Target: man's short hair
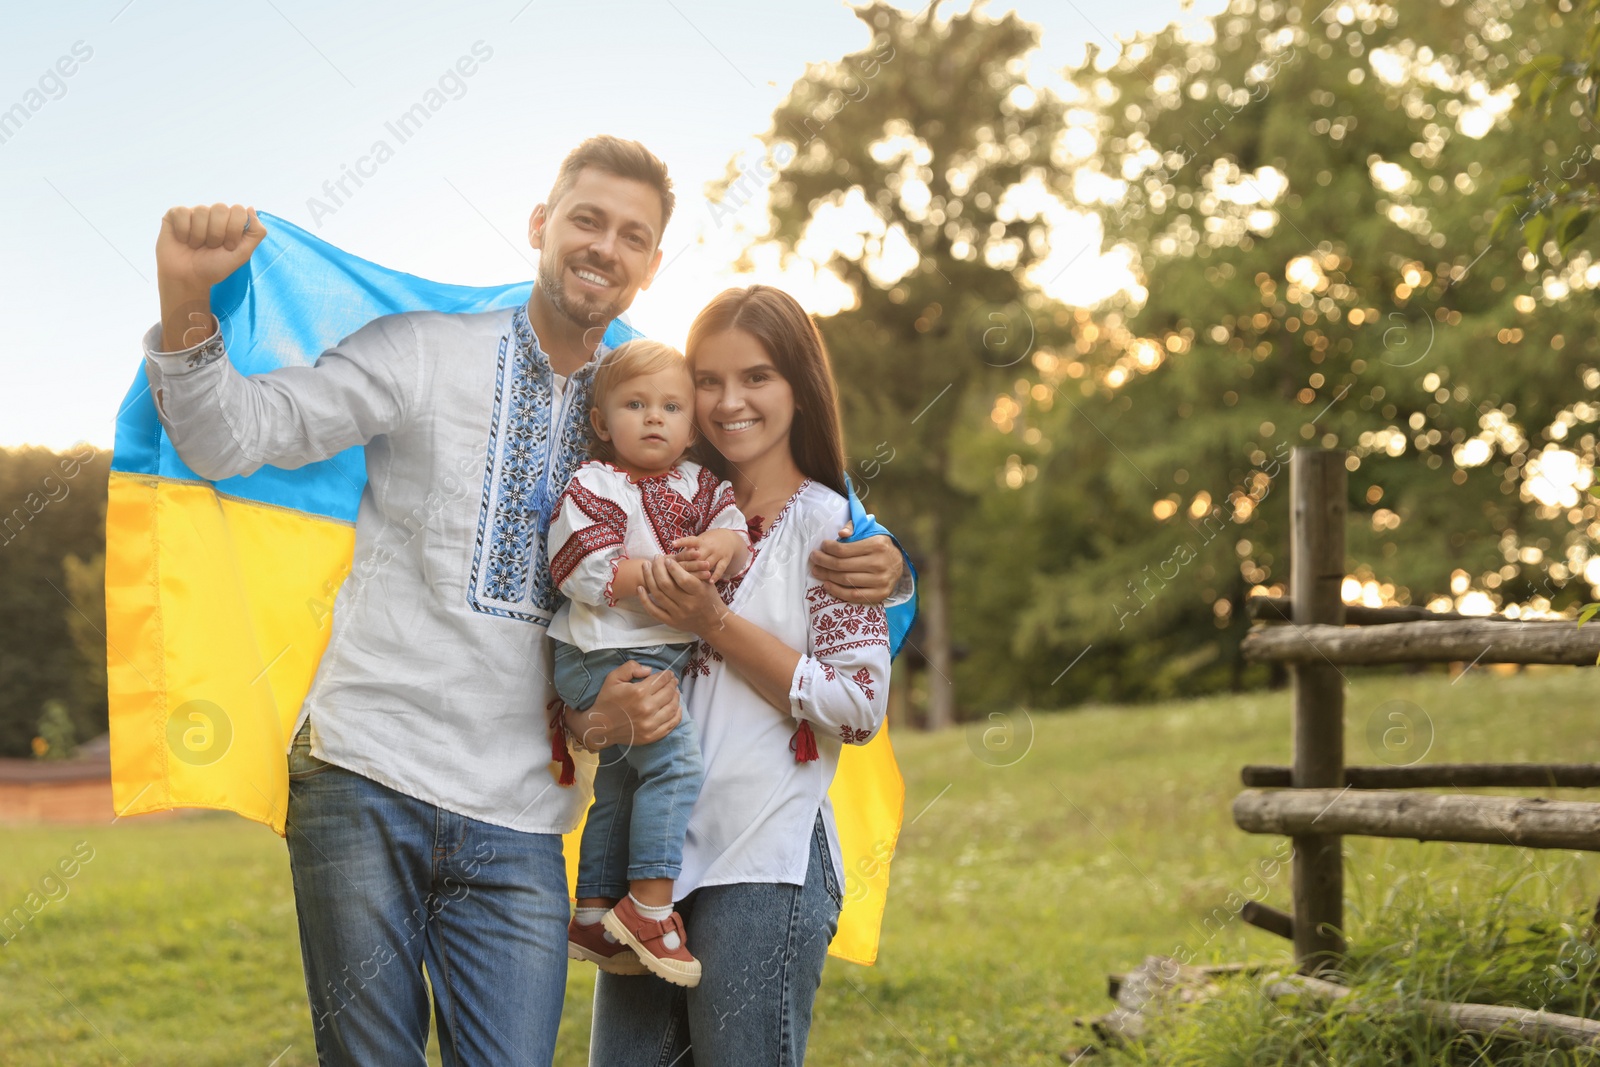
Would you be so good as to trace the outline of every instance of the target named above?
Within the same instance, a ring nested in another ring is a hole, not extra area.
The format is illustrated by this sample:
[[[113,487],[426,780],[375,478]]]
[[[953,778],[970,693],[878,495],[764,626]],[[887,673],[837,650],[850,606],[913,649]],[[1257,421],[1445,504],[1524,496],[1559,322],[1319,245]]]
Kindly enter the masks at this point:
[[[674,209],[675,197],[665,164],[638,141],[625,140],[611,135],[597,135],[587,139],[564,158],[547,202],[551,209],[570,191],[584,168],[591,167],[617,177],[637,181],[650,186],[658,193],[662,205],[661,233],[657,233],[658,244]]]

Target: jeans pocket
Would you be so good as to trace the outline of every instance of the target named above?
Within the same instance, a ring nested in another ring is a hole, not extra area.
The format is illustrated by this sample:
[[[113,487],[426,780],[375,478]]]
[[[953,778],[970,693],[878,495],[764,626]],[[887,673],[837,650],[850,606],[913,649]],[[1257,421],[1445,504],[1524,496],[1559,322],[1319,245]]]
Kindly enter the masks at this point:
[[[290,781],[301,781],[318,775],[330,769],[333,765],[310,754],[309,721],[308,719],[296,736],[290,750],[288,758],[288,774]]]

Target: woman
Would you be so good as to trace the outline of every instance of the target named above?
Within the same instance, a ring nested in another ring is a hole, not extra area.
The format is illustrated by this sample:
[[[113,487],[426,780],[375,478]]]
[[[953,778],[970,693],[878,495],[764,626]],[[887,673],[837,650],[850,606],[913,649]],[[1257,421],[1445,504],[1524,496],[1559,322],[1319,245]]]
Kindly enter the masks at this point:
[[[792,297],[768,286],[723,292],[695,319],[686,348],[696,388],[696,421],[705,439],[704,464],[732,483],[739,508],[749,517],[756,556],[742,578],[712,587],[666,557],[652,563],[641,600],[655,617],[701,638],[683,705],[700,730],[706,777],[685,843],[678,909],[704,970],[701,985],[688,991],[647,976],[598,975],[590,1064],[792,1065],[803,1063],[816,990],[841,908],[843,878],[828,791],[843,743],[866,744],[883,725],[890,665],[888,630],[882,606],[847,603],[830,595],[808,567],[808,556],[825,539],[838,537],[847,521],[843,449],[834,384],[816,325]]]

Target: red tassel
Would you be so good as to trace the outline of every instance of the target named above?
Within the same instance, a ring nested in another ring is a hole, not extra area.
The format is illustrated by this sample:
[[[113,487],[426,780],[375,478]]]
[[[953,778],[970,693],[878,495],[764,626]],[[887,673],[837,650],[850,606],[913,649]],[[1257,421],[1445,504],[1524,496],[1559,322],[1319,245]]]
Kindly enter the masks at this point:
[[[819,755],[814,734],[810,722],[802,719],[791,740],[790,747],[795,755],[795,759],[797,763],[814,761],[818,759]]]
[[[576,780],[575,771],[575,763],[568,748],[565,728],[561,720],[564,704],[560,698],[556,698],[547,703],[547,709],[550,713],[551,751],[551,761],[560,763],[561,769],[558,779],[558,784],[564,787],[574,785]]]

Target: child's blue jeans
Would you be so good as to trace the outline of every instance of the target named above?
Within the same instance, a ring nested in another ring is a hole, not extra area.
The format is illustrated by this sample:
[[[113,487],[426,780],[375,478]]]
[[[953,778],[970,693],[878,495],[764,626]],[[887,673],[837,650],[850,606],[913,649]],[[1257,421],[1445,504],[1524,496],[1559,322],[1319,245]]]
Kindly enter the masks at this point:
[[[582,834],[577,886],[577,897],[618,899],[627,894],[631,880],[676,877],[681,873],[683,840],[704,775],[699,739],[693,721],[686,717],[668,735],[650,744],[617,744],[601,751],[594,781],[595,798]],[[680,682],[694,643],[657,645],[645,648],[598,649],[588,653],[556,640],[554,686],[566,705],[584,711],[593,704],[608,673],[630,659],[656,671],[671,670]]]

